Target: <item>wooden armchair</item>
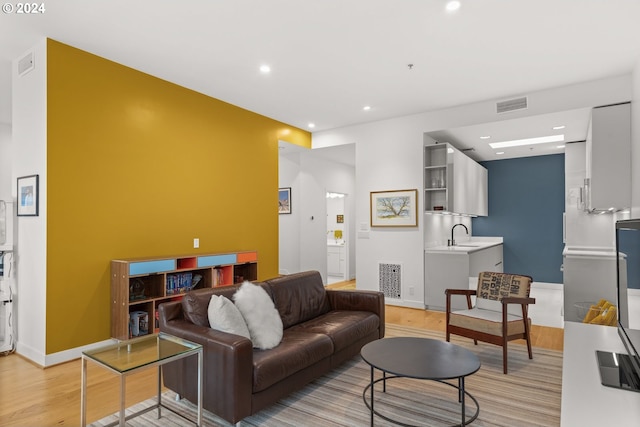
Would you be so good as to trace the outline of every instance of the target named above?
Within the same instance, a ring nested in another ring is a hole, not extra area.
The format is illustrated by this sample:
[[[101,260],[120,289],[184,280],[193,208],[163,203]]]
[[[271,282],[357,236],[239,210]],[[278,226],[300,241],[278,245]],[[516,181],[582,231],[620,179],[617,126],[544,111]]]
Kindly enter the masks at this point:
[[[480,272],[478,279],[477,290],[461,289],[445,289],[446,299],[446,341],[450,341],[450,334],[460,335],[473,339],[477,346],[477,340],[503,346],[503,372],[507,375],[507,344],[509,340],[522,339],[526,340],[529,357],[532,360],[532,352],[530,336],[531,320],[528,316],[528,304],[535,304],[535,299],[529,297],[532,278],[528,276],[512,274],[491,272]],[[466,296],[468,309],[451,311],[451,298],[454,294]],[[475,294],[477,303],[472,307],[471,298]]]

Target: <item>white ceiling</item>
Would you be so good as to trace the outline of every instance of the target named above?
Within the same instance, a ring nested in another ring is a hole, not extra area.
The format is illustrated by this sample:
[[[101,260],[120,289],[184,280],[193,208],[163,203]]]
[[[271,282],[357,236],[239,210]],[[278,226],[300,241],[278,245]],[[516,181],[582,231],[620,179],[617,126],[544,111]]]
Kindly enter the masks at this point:
[[[45,3],[45,13],[32,15],[0,14],[0,122],[11,123],[9,62],[23,54],[44,36],[51,38],[283,122],[305,129],[311,121],[317,131],[481,101],[524,95],[528,92],[629,73],[640,54],[640,0],[461,0],[462,7],[455,15],[444,12],[445,0],[181,0],[58,0]],[[263,75],[258,69],[261,64],[271,65],[271,74]],[[458,132],[438,136],[447,139],[463,138]]]

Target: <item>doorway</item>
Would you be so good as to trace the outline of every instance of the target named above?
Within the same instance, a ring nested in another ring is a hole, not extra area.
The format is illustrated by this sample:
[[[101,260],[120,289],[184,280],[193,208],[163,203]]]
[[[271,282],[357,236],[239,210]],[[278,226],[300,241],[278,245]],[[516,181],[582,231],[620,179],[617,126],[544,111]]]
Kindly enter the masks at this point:
[[[348,276],[348,237],[345,210],[347,195],[343,193],[326,191],[326,206],[327,218],[326,225],[327,229],[326,233],[327,255],[327,284],[346,281]]]

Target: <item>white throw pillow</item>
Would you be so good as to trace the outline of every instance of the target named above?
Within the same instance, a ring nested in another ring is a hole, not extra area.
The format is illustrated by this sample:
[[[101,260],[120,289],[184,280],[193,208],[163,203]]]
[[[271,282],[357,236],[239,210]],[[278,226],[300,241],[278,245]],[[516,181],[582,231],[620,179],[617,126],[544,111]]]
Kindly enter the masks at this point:
[[[240,311],[245,320],[250,333],[253,346],[260,349],[268,349],[276,347],[282,339],[283,333],[283,324],[279,314],[273,302],[265,290],[259,286],[245,280],[233,297],[236,306]]]
[[[223,296],[212,295],[208,308],[208,317],[211,328],[225,332],[243,336],[250,339],[251,337],[245,321],[241,313],[235,305],[227,298]]]

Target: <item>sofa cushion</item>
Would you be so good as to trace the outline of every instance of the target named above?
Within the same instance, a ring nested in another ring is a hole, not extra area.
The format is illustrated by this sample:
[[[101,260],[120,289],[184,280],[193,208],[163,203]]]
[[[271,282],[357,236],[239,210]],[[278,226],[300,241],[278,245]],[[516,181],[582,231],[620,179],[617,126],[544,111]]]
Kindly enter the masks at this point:
[[[327,335],[303,332],[287,329],[284,333],[281,343],[275,348],[268,350],[255,350],[253,357],[253,393],[259,392],[303,369],[308,367],[333,354],[334,348],[331,340]]]
[[[182,308],[185,319],[196,325],[210,327],[208,316],[208,309],[212,294],[213,295],[220,295],[231,298],[238,288],[238,286],[227,286],[225,287],[200,289],[188,292],[182,297]]]
[[[236,306],[242,314],[246,322],[254,347],[261,349],[269,349],[278,345],[282,339],[283,333],[283,323],[277,310],[275,309],[273,301],[263,288],[246,280],[233,296]]]
[[[378,330],[380,318],[372,312],[358,311],[335,310],[311,320],[295,326],[290,330],[302,332],[322,334],[326,335],[332,340],[334,347],[334,351],[338,352],[361,339]]]
[[[238,308],[227,297],[220,295],[212,295],[208,309],[208,316],[210,328],[233,334],[243,336],[250,339],[250,333],[243,317]]]
[[[310,271],[278,277],[264,282],[269,286],[275,306],[279,313],[285,329],[302,322],[309,320],[326,313],[330,310],[330,305],[322,280],[320,273],[316,271]]]

